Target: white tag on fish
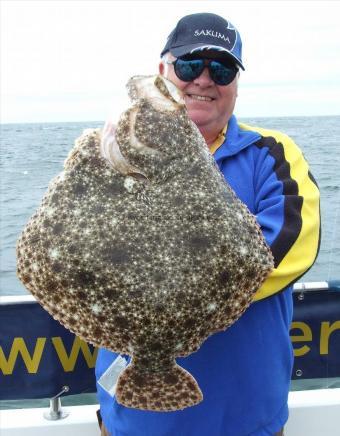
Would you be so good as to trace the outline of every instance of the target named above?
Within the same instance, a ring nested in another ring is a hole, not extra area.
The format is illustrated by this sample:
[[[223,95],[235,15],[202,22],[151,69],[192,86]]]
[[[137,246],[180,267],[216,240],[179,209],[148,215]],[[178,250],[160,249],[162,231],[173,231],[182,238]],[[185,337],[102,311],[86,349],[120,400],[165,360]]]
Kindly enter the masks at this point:
[[[118,356],[102,375],[98,380],[98,384],[107,392],[113,397],[115,393],[117,381],[120,374],[126,367],[128,363],[125,358],[124,358],[119,355]]]

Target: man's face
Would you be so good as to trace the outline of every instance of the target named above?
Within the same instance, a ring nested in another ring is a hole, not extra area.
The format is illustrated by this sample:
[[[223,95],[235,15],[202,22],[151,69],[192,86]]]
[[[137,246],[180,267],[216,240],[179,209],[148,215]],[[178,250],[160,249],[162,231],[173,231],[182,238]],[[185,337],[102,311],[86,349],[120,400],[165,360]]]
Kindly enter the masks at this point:
[[[189,116],[193,122],[197,125],[200,130],[216,131],[216,135],[223,129],[233,112],[237,96],[237,87],[238,73],[235,78],[229,85],[223,86],[215,84],[209,74],[208,68],[205,68],[199,77],[190,82],[184,82],[177,77],[174,70],[174,66],[169,64],[168,67],[167,78],[171,81],[184,93],[184,97]],[[160,74],[164,74],[165,66],[161,63],[159,67]],[[169,61],[177,59],[169,54]]]

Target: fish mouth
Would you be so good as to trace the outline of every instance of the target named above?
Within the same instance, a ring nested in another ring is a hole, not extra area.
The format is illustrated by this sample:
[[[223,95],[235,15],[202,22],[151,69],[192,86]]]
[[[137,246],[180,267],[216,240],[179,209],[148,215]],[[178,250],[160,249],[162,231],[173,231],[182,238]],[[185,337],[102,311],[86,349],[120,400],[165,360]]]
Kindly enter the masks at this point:
[[[157,75],[155,79],[155,85],[164,96],[170,99],[174,103],[178,105],[183,105],[185,104],[184,100],[184,96],[182,92],[179,88],[177,88],[175,84],[161,75]]]
[[[133,103],[147,97],[155,109],[162,112],[167,111],[173,112],[179,110],[185,106],[184,96],[181,90],[178,89],[172,82],[160,75],[155,76],[135,76],[130,79],[127,85],[129,96]]]

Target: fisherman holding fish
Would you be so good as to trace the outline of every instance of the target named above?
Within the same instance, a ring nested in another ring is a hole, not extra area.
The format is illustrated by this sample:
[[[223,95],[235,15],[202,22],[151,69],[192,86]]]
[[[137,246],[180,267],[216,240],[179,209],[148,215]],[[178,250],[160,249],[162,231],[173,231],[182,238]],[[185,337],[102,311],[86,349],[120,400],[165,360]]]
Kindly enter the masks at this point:
[[[276,131],[252,127],[239,123],[233,113],[236,101],[239,75],[243,67],[240,34],[230,22],[215,14],[200,13],[183,17],[170,34],[162,51],[159,72],[177,86],[183,93],[189,116],[199,129],[226,180],[256,218],[274,257],[274,269],[257,293],[252,304],[235,324],[225,331],[210,336],[196,353],[176,360],[199,381],[204,397],[198,405],[173,412],[144,411],[125,407],[117,403],[114,396],[98,384],[98,394],[103,422],[101,435],[122,436],[258,436],[281,435],[288,416],[287,402],[293,361],[293,354],[289,331],[292,315],[292,286],[313,264],[318,253],[320,220],[318,188],[299,149],[289,137]],[[117,354],[101,349],[98,356],[96,374],[98,380],[111,366],[111,374],[118,371],[121,361],[117,360]]]

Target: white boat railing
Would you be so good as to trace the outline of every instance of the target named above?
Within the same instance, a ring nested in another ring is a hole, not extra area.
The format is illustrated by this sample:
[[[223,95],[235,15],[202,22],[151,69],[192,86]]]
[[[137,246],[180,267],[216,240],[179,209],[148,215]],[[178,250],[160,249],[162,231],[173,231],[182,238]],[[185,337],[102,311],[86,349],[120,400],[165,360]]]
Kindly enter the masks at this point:
[[[294,293],[298,292],[321,291],[328,291],[326,290],[339,291],[340,293],[340,280],[334,280],[332,281],[305,282],[299,282],[294,284],[293,289]],[[13,304],[23,304],[38,303],[34,296],[30,295],[8,295],[6,296],[0,296],[0,305]]]
[[[68,415],[65,419],[54,421],[48,421],[43,416],[47,409],[40,408],[30,409],[0,410],[0,436],[100,436],[96,415],[99,405],[70,406],[64,408]],[[288,422],[285,427],[285,436],[335,436],[339,434],[340,398],[340,389],[324,389],[322,390],[290,392],[288,401],[290,413]]]

